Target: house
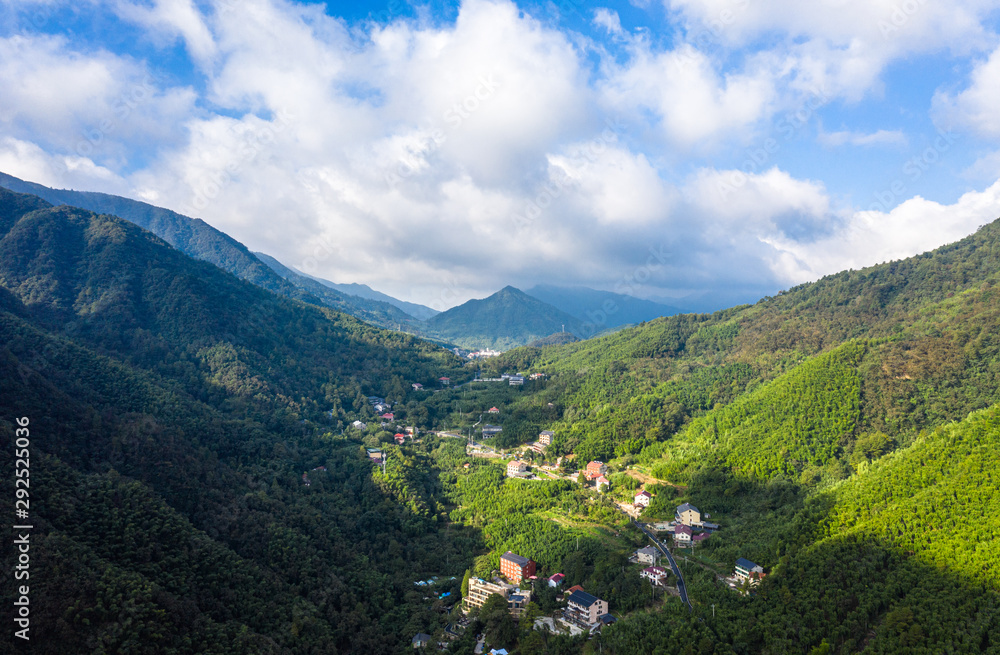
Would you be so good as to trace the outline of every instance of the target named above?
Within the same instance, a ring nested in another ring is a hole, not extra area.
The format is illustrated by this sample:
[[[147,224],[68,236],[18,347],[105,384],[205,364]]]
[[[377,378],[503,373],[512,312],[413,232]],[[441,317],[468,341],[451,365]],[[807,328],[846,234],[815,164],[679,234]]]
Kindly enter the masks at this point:
[[[596,487],[598,491],[606,490],[606,489],[610,488],[610,481],[606,477],[602,475],[596,479]]]
[[[377,449],[368,448],[366,451],[368,456],[373,462],[377,464],[381,464],[383,455],[381,449]]]
[[[406,435],[404,434],[398,433],[394,435],[394,439],[397,445],[402,445],[405,441]]]
[[[412,645],[414,649],[422,648],[426,648],[428,644],[432,641],[432,637],[430,635],[423,633],[418,633],[413,637],[412,641]]]
[[[548,578],[548,585],[553,588],[557,587],[562,584],[565,578],[565,575],[561,573],[556,573]]]
[[[583,587],[579,585],[574,585],[564,592],[564,600],[567,600],[571,595],[577,591],[583,591]]]
[[[407,426],[404,431],[408,436],[414,437],[418,436],[419,431],[417,427],[411,426]]]
[[[355,428],[359,430],[364,430],[367,428],[367,424],[366,424],[359,420],[355,420],[351,425]]]
[[[537,380],[545,377],[546,375],[545,373],[537,372],[533,373],[529,376],[531,380]]]
[[[502,427],[500,426],[485,424],[482,429],[482,434],[484,438],[494,436],[502,431]]]
[[[380,403],[373,406],[374,412],[382,414],[380,413],[388,412],[389,409],[391,409],[391,405],[382,403]]]
[[[600,628],[612,624],[618,619],[609,613],[605,613],[599,617]]]
[[[500,412],[499,408],[495,407],[491,407],[488,411],[488,413],[493,414],[499,414]]]
[[[763,568],[751,561],[741,557],[737,559],[734,572],[734,576],[741,581],[751,581],[752,584],[760,579],[764,576]]]
[[[516,584],[529,577],[535,574],[536,564],[533,560],[507,551],[500,559],[500,563],[501,573],[510,581]]]
[[[423,385],[420,383],[412,383],[411,385],[413,390],[417,391],[423,389]]]
[[[450,378],[448,377],[440,377],[438,380],[441,385],[444,386],[449,386],[450,384]]]
[[[608,603],[579,589],[569,596],[564,613],[565,620],[587,630],[600,623],[600,616],[608,612]]]
[[[706,530],[712,531],[716,531],[720,529],[720,527],[718,524],[707,522],[702,522],[702,527]]]
[[[655,548],[651,546],[647,546],[636,551],[636,556],[639,563],[654,565],[659,557],[660,555],[659,551]]]
[[[649,580],[652,585],[664,585],[668,574],[665,568],[657,566],[652,566],[644,569],[640,574],[641,577]]]
[[[692,540],[692,527],[683,524],[676,526],[674,533],[674,540],[676,545],[681,546],[687,546],[691,544]]]
[[[514,618],[519,618],[524,611],[531,599],[531,592],[520,590],[513,585],[489,582],[479,578],[470,577],[469,582],[468,593],[464,599],[465,609],[468,610],[472,607],[482,607],[491,595],[497,594],[508,600],[508,610]]]
[[[380,416],[381,419],[387,420],[389,421],[394,420],[394,414],[392,413],[385,413]]]
[[[692,545],[697,545],[709,537],[711,533],[707,532],[701,532],[692,536]]]
[[[545,430],[539,433],[538,442],[544,446],[548,446],[551,445],[552,438],[556,435],[552,430]]]
[[[513,460],[507,464],[507,477],[519,477],[524,475],[527,471],[527,466],[525,462],[518,460]]]
[[[507,649],[501,648],[499,649],[491,649],[491,650],[488,655],[509,655]]]
[[[643,490],[635,495],[634,500],[634,505],[642,507],[648,507],[650,500],[654,497],[648,492]]]
[[[514,375],[509,378],[508,382],[510,386],[523,385],[524,381],[523,376],[518,375]]]
[[[701,523],[700,513],[698,508],[689,503],[684,503],[676,508],[675,517],[675,521],[690,526]]]
[[[606,475],[607,471],[607,466],[603,462],[597,461],[592,461],[587,464],[586,473],[586,477],[589,479],[594,479],[600,476]]]

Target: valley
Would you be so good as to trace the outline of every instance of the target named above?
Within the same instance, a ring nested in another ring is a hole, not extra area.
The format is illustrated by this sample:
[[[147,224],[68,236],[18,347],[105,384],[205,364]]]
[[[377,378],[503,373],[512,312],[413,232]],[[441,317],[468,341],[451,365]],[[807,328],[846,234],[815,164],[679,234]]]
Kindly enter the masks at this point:
[[[998,427],[1000,223],[927,255],[822,279],[757,303],[710,314],[677,314],[576,343],[515,348],[498,356],[470,361],[428,341],[375,327],[330,308],[276,294],[188,256],[130,222],[0,190],[0,431],[12,440],[15,417],[29,417],[38,438],[32,458],[34,625],[47,626],[36,652],[410,653],[413,639],[460,654],[487,646],[519,653],[796,653],[999,652],[998,554]],[[658,557],[642,561],[649,540],[627,513],[670,548],[685,583]],[[470,587],[497,590],[479,606]],[[532,567],[513,579],[505,560]]]

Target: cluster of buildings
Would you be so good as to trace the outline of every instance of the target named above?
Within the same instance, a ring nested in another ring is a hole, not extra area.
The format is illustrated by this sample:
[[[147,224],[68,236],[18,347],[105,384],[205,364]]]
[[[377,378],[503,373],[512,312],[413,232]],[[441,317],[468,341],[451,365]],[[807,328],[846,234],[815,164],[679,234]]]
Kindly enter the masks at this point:
[[[496,577],[491,581],[473,577],[469,579],[468,593],[464,600],[466,610],[484,605],[491,595],[496,594],[507,600],[508,610],[514,618],[520,618],[531,599],[531,590],[521,589],[518,585],[526,580],[534,580],[537,567],[536,563],[529,558],[507,551],[500,559],[500,571],[507,583]],[[585,592],[580,586],[574,586],[565,592],[566,607],[563,613],[563,620],[584,630],[595,631],[603,625],[611,624],[617,619],[608,613],[608,602]],[[565,579],[565,575],[557,572],[547,579],[547,584],[551,587],[559,587]]]
[[[676,507],[674,519],[670,522],[653,524],[654,529],[662,532],[666,532],[672,536],[675,546],[682,547],[688,547],[695,546],[709,538],[711,534],[719,529],[719,525],[702,520],[700,509],[690,503],[684,503]]]
[[[530,443],[528,448],[543,455],[546,448],[551,445],[552,440],[555,434],[552,430],[544,430],[539,433],[537,441]]]
[[[608,471],[607,465],[600,461],[592,461],[587,464],[584,474],[588,481],[593,481],[597,490],[602,491],[610,488],[610,482],[606,475]]]

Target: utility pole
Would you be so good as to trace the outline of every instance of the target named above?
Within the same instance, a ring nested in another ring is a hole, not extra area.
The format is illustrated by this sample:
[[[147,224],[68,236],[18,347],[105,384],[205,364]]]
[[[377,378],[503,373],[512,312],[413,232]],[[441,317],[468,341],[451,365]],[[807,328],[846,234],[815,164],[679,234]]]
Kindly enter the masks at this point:
[[[715,604],[712,604],[713,620],[715,617]]]

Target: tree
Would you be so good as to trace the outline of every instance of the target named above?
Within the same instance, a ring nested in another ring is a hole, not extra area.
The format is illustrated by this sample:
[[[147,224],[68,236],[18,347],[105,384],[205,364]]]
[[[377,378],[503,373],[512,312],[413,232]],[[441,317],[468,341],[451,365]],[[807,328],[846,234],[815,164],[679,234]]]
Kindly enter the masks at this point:
[[[468,595],[469,580],[471,576],[471,570],[467,569],[463,577],[461,585],[461,594],[463,598],[467,597]]]

